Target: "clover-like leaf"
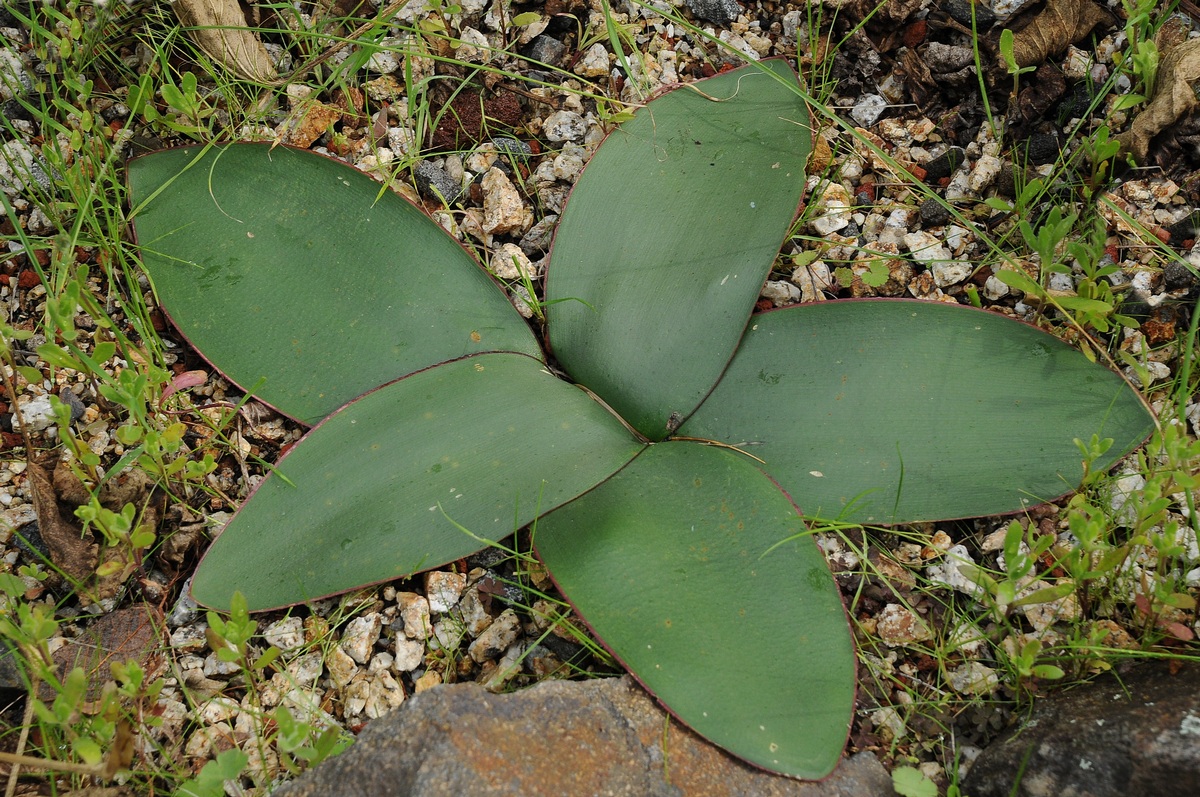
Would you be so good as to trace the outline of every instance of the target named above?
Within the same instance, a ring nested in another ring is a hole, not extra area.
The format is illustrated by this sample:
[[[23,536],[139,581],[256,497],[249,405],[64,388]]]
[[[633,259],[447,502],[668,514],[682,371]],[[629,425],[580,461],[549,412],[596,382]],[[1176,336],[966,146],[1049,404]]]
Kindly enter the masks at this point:
[[[793,504],[748,458],[730,451],[683,440],[653,445],[612,479],[538,521],[535,548],[562,590],[610,650],[674,713],[700,734],[756,765],[814,779],[828,774],[836,764],[848,732],[855,687],[855,657],[838,591],[818,546],[804,532]]]
[[[421,211],[357,170],[307,152],[260,144],[219,147],[184,147],[132,160],[128,168],[141,256],[162,305],[183,334],[230,379],[287,415],[312,425],[344,403],[381,384],[446,360],[484,351],[514,351],[541,356],[536,340],[497,286],[472,258]]]

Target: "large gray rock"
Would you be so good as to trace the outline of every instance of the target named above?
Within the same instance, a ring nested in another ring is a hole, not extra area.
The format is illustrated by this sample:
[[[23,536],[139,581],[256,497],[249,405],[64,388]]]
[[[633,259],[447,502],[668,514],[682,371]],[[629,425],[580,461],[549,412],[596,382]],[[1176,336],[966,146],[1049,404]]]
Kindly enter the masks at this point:
[[[1029,797],[1164,797],[1175,795],[1200,795],[1200,665],[1186,664],[1173,674],[1167,662],[1140,665],[1117,678],[1105,677],[1085,686],[1041,699],[1025,722],[1012,733],[986,748],[974,763],[963,785],[963,792],[976,797],[1019,795]]]
[[[545,682],[514,694],[494,695],[471,683],[437,687],[408,699],[398,710],[369,724],[350,749],[275,792],[275,797],[444,797],[503,795],[582,797],[605,794],[614,797],[873,797],[893,795],[890,776],[873,756],[866,752],[844,761],[825,782],[801,782],[765,773],[732,758],[672,721],[664,740],[665,713],[628,677],[581,682]]]

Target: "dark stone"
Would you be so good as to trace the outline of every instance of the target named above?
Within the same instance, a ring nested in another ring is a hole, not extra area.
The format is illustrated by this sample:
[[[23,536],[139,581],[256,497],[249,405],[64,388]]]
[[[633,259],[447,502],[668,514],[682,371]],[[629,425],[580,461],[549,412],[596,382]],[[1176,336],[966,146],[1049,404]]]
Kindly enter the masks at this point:
[[[428,161],[421,161],[415,165],[413,172],[418,192],[427,199],[444,202],[445,207],[449,207],[459,200],[463,192],[462,186],[443,169]]]
[[[921,219],[923,223],[929,226],[938,226],[946,224],[949,220],[951,216],[949,209],[946,207],[945,202],[932,197],[922,202],[919,210]]]
[[[941,154],[927,162],[923,167],[926,171],[926,180],[935,181],[949,176],[965,161],[965,151],[958,147],[951,147]]]
[[[527,142],[511,137],[506,136],[491,139],[491,143],[498,154],[518,157],[523,159],[529,157],[532,153],[532,148]]]
[[[1193,662],[1154,662],[1134,667],[1117,678],[1105,677],[1081,687],[1042,698],[1019,728],[985,749],[972,766],[964,782],[963,793],[978,797],[1149,797],[1200,794],[1200,666]]]
[[[1172,261],[1163,268],[1164,283],[1168,290],[1177,290],[1193,286],[1197,281],[1196,277],[1188,266],[1178,261]]]
[[[543,34],[535,37],[521,50],[521,54],[530,60],[551,66],[560,66],[566,50],[565,45],[557,39]]]
[[[13,699],[16,693],[21,693],[27,690],[28,681],[23,669],[19,652],[8,640],[0,640],[0,694],[7,700]]]
[[[1034,134],[1018,146],[1018,152],[1023,155],[1026,163],[1036,165],[1054,162],[1060,156],[1061,148],[1057,137],[1052,134]]]
[[[673,722],[629,677],[580,682],[548,681],[512,694],[494,695],[474,684],[445,685],[413,696],[392,714],[370,723],[350,749],[274,792],[277,797],[393,797],[443,797],[505,795],[611,795],[615,797],[743,797],[878,797],[894,795],[889,774],[869,752],[844,760],[832,776],[821,782],[802,782],[764,772],[736,760]]]
[[[549,250],[558,221],[558,214],[549,214],[532,226],[521,239],[519,245],[528,257],[535,258]]]
[[[58,395],[60,400],[70,408],[70,419],[72,423],[82,418],[86,411],[86,407],[78,396],[69,388],[64,386],[60,390]]]
[[[1200,211],[1195,211],[1186,217],[1170,225],[1167,229],[1170,236],[1170,244],[1174,246],[1180,246],[1186,241],[1190,240],[1194,241],[1200,239]]]
[[[982,33],[992,27],[996,21],[996,15],[988,8],[978,3],[973,3],[966,0],[946,0],[941,5],[942,9],[957,22],[970,29],[972,23],[972,8],[974,8],[976,30]]]
[[[696,18],[712,22],[719,25],[725,25],[735,21],[742,10],[739,4],[734,0],[686,0],[686,4]]]

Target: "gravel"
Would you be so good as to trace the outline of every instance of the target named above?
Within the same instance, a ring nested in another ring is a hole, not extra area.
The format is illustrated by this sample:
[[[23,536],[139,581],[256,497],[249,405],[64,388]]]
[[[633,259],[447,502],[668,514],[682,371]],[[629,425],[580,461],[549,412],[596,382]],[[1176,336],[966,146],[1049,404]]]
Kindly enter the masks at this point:
[[[996,261],[978,234],[958,221],[949,209],[1012,240],[1018,218],[997,212],[983,200],[1012,200],[1003,181],[1012,143],[992,141],[978,106],[972,52],[951,28],[933,30],[931,13],[886,23],[893,33],[918,39],[878,53],[883,34],[874,28],[851,36],[829,67],[838,81],[829,105],[889,157],[883,158],[843,130],[820,126],[832,153],[829,168],[811,177],[802,237],[786,243],[780,266],[765,284],[762,297],[773,306],[879,294],[965,303],[976,290],[992,311],[1038,324],[1046,315],[980,264]],[[545,615],[566,610],[537,603],[539,597],[512,585],[528,577],[515,562],[483,553],[451,569],[261,619],[262,643],[281,649],[280,668],[263,700],[296,708],[315,721],[354,729],[436,683],[474,680],[496,691],[568,673],[566,662],[593,672],[611,672],[610,663],[585,655],[574,641],[549,633]],[[565,197],[604,133],[598,107],[572,90],[587,87],[578,79],[545,72],[563,86],[525,87],[523,127],[443,153],[423,156],[408,170],[394,167],[419,151],[418,131],[407,116],[402,66],[394,54],[378,51],[365,60],[360,78],[375,117],[348,122],[332,96],[292,98],[322,103],[312,145],[370,171],[431,210],[466,243],[487,248],[491,269],[526,313],[535,302],[522,283],[539,277]],[[246,454],[223,465],[208,482],[219,498],[170,509],[159,535],[196,535],[175,562],[153,562],[167,584],[166,640],[175,664],[157,705],[189,765],[198,765],[234,739],[251,738],[250,705],[221,695],[237,671],[212,652],[203,611],[187,598],[187,578],[204,538],[262,478],[261,460],[271,461],[303,431],[270,413],[245,410],[237,418]],[[982,594],[976,566],[996,566],[1006,520],[987,519],[924,529],[945,539],[927,555],[892,541],[874,554],[898,569],[886,585],[864,575],[864,562],[834,538],[821,538],[828,559],[849,597],[855,598],[863,636],[867,671],[909,685],[934,678],[918,654],[923,642],[962,630],[942,627],[944,614],[902,583],[902,571],[942,586],[945,598],[976,603]],[[574,36],[549,22],[512,57],[505,52],[493,3],[462,1],[459,57],[507,69],[526,69],[526,58],[563,67],[634,103],[680,77],[688,81],[734,60],[647,9],[638,10],[631,36],[649,57],[619,83],[608,82],[619,63],[604,40],[576,52]],[[1156,262],[1125,217],[1109,210],[1106,246],[1125,295],[1147,313],[1196,302],[1200,165],[1186,152],[1162,171],[1140,170],[1100,190],[1104,199],[1174,246],[1181,259]],[[32,561],[13,540],[33,519],[19,430],[23,424],[41,446],[54,443],[49,396],[65,396],[77,425],[110,466],[119,455],[114,414],[81,379],[33,360],[44,372],[2,409],[5,458],[0,463],[0,548],[7,571]],[[811,60],[805,12],[772,4],[740,5],[732,0],[687,0],[695,17],[727,29],[713,32],[752,58],[797,52]],[[47,134],[5,107],[12,124],[0,142],[0,187],[16,208],[15,223],[34,234],[52,234],[52,222],[29,197],[51,189],[50,171],[34,141]],[[985,644],[966,639],[943,685],[962,696],[1011,697]],[[865,687],[859,706],[876,721],[857,724],[852,743],[861,749],[877,744],[880,727],[920,745],[936,737],[904,724],[895,693],[877,685]],[[0,298],[10,323],[29,323],[43,312],[45,297],[22,258],[7,259]],[[1151,358],[1129,378],[1159,387],[1178,374],[1166,340],[1150,344],[1150,325],[1120,333],[1120,350]],[[32,91],[39,66],[18,40],[0,30],[0,102]],[[1021,137],[1018,150],[1034,168],[1078,143],[1050,112]],[[887,82],[908,51],[922,57],[935,75],[970,72],[960,89],[949,77],[919,102],[920,80]],[[240,392],[216,376],[186,394],[192,405],[238,403]],[[1079,609],[1062,600],[1022,612],[1030,631],[1042,632]],[[957,733],[983,740],[1003,716],[958,717]],[[1116,480],[1111,502],[1119,520],[1141,476],[1130,471]],[[169,365],[185,368],[196,360],[165,327]],[[969,4],[953,0],[939,7],[960,24],[970,25]],[[50,605],[69,605],[64,596],[36,580],[29,588]],[[1092,66],[1111,65],[1112,33],[1104,32]],[[1082,278],[1079,272],[1055,276],[1052,289],[1073,293]],[[398,10],[397,23],[414,24],[424,4],[411,3]],[[203,698],[196,721],[185,723],[185,693]],[[1200,554],[1186,547],[1189,577],[1200,583]],[[429,59],[412,59],[418,80],[439,68]],[[136,602],[147,588],[133,579],[120,600]],[[1020,4],[997,1],[991,11],[1006,20]],[[1200,432],[1200,402],[1189,403],[1191,433]],[[915,175],[938,199],[915,187],[893,164]],[[86,619],[63,625],[63,639],[75,635]],[[102,110],[105,119],[125,118],[117,103]],[[882,283],[871,272],[877,260],[887,265]],[[977,5],[977,22],[986,29],[989,11]],[[981,418],[981,450],[992,431]],[[595,22],[601,18],[579,5],[576,12]],[[1152,562],[1139,562],[1141,575],[1153,573]],[[285,134],[281,123],[264,137]],[[912,26],[926,22],[925,39]]]

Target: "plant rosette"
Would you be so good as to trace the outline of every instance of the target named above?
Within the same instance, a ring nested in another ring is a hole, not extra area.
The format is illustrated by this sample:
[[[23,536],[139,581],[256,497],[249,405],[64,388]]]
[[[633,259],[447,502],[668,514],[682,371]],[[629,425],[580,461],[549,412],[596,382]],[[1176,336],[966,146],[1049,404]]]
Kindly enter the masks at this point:
[[[1145,403],[1119,376],[1032,326],[968,307],[910,300],[833,301],[754,314],[755,302],[800,206],[811,139],[810,116],[795,74],[783,61],[769,59],[655,97],[607,137],[581,174],[559,221],[544,287],[548,353],[491,276],[423,211],[349,166],[311,153],[263,144],[188,147],[137,158],[128,166],[136,229],[145,269],[174,324],[226,377],[283,413],[315,427],[273,468],[206,553],[194,577],[193,594],[204,605],[225,609],[239,590],[253,611],[292,605],[445,565],[533,523],[535,549],[561,590],[606,647],[684,724],[747,762],[788,775],[819,779],[834,769],[846,742],[855,696],[855,653],[840,593],[801,516],[880,524],[1012,513],[1070,491],[1084,475],[1075,439],[1112,439],[1099,467],[1110,465],[1137,446],[1155,425]]]

